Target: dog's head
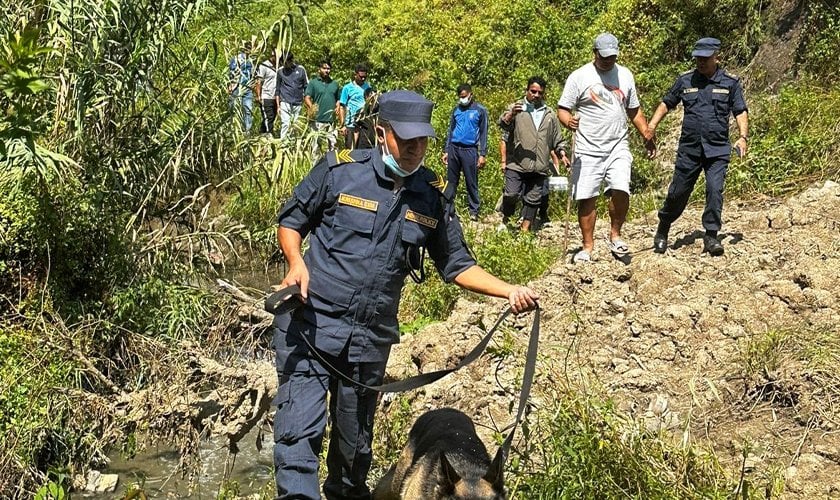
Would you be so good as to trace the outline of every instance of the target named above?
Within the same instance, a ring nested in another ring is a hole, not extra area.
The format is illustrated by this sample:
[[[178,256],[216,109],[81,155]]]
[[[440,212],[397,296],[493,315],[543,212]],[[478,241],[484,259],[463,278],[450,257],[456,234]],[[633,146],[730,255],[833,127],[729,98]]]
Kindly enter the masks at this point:
[[[460,476],[447,458],[445,453],[441,453],[441,466],[442,474],[436,490],[436,498],[442,500],[507,500],[507,493],[504,485],[503,470],[504,464],[502,454],[498,453],[483,476],[470,478]]]

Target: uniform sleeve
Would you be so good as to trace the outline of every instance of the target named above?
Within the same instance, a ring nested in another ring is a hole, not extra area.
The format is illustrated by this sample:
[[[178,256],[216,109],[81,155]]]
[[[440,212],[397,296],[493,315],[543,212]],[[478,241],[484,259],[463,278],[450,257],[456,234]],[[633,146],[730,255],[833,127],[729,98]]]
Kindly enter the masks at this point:
[[[327,202],[331,181],[330,171],[328,163],[325,158],[315,166],[293,191],[292,197],[288,200],[278,214],[276,223],[280,226],[296,230],[304,236],[310,232],[311,228],[319,224]]]
[[[457,216],[450,219],[441,209],[441,216],[439,222],[428,243],[428,250],[438,272],[446,283],[450,283],[461,273],[476,264],[469,252],[465,243],[462,229]]]
[[[577,79],[574,77],[576,73],[572,73],[566,80],[560,99],[558,101],[557,106],[569,110],[576,109],[578,102],[578,92]]]
[[[748,112],[748,108],[744,96],[742,87],[739,80],[735,80],[734,84],[730,93],[730,108],[732,111],[733,116],[737,116],[744,112]]]
[[[680,103],[683,89],[682,78],[677,78],[677,79],[669,91],[665,95],[662,99],[662,101],[667,107],[670,110],[676,107]]]

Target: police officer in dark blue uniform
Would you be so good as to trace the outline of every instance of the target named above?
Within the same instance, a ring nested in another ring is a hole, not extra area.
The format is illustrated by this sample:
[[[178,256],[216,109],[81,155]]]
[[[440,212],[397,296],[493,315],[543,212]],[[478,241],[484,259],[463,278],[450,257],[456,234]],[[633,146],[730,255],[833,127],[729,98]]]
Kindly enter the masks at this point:
[[[305,335],[332,365],[367,385],[381,385],[391,345],[399,341],[397,314],[400,294],[406,275],[420,273],[426,251],[443,278],[469,290],[507,299],[516,313],[533,309],[539,296],[527,287],[514,286],[496,278],[477,266],[466,248],[458,219],[445,216],[445,202],[439,190],[445,182],[422,165],[429,138],[435,135],[430,123],[433,104],[412,91],[393,91],[380,96],[376,149],[330,152],[294,190],[292,197],[278,214],[278,239],[290,268],[281,286],[300,285],[303,307],[275,319],[274,343],[279,383],[274,421],[274,458],[278,498],[319,499],[318,459],[329,414],[331,429],[327,459],[328,473],[322,490],[328,499],[370,499],[366,478],[371,462],[371,439],[377,395],[333,377],[308,350],[302,339]],[[301,257],[301,242],[310,234],[309,250]],[[330,391],[329,413],[325,400]]]
[[[682,214],[701,171],[705,171],[706,187],[706,202],[702,220],[705,231],[704,240],[704,251],[714,256],[723,255],[724,249],[716,235],[720,229],[724,182],[731,152],[729,137],[729,116],[734,115],[741,136],[735,143],[736,152],[742,157],[747,154],[748,128],[748,116],[747,107],[739,79],[718,67],[719,40],[714,38],[702,38],[695,43],[692,54],[696,62],[696,69],[683,73],[664,97],[649,123],[650,130],[654,131],[664,116],[681,102],[684,108],[682,132],[678,148],[674,174],[663,208],[658,212],[659,224],[654,239],[654,251],[661,254],[666,251],[668,234],[671,224]]]

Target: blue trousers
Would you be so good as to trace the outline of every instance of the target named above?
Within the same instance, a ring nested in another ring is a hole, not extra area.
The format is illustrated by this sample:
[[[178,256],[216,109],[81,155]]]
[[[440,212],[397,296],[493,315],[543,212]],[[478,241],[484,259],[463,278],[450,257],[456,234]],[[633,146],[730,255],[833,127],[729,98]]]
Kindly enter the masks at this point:
[[[463,172],[468,198],[468,207],[470,215],[478,215],[480,203],[478,184],[478,150],[476,146],[464,146],[453,144],[449,144],[447,148],[447,198],[453,201],[457,190],[461,172]]]
[[[370,499],[371,495],[366,480],[372,459],[372,430],[378,394],[351,386],[331,376],[319,361],[312,357],[299,335],[303,332],[293,320],[288,332],[275,331],[276,366],[278,374],[277,410],[274,419],[274,465],[278,499],[320,499],[318,467],[327,420],[327,392],[329,392],[329,415],[331,431],[326,462],[328,471],[323,490],[327,500],[350,499]],[[332,365],[355,379],[369,385],[382,384],[387,361],[372,363],[348,363],[346,351],[338,356],[324,355]]]
[[[705,207],[702,217],[703,228],[708,231],[719,231],[722,225],[722,219],[723,193],[726,173],[729,162],[729,157],[706,158],[702,153],[698,154],[678,150],[674,173],[664,205],[658,213],[660,224],[668,227],[683,213],[701,171],[705,172],[706,187],[705,200]]]

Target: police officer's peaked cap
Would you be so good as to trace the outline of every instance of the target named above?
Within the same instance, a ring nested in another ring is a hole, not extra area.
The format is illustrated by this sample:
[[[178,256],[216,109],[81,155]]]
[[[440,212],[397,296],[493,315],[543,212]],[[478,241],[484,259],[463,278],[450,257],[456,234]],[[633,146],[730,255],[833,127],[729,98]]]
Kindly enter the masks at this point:
[[[692,57],[710,57],[716,52],[720,50],[721,42],[715,38],[701,38],[695,44],[692,53]]]
[[[435,132],[431,124],[431,117],[434,104],[417,93],[406,90],[397,90],[382,94],[379,100],[379,118],[389,122],[395,134],[402,139],[411,139],[419,137],[436,137]]]

